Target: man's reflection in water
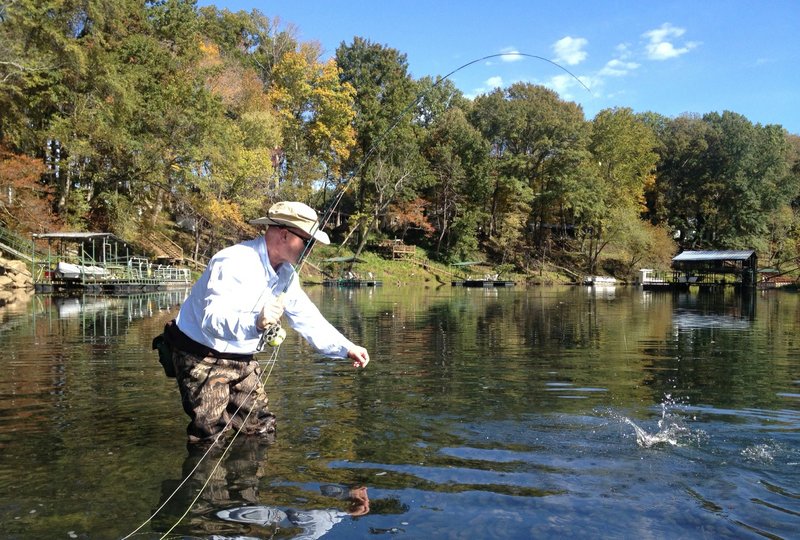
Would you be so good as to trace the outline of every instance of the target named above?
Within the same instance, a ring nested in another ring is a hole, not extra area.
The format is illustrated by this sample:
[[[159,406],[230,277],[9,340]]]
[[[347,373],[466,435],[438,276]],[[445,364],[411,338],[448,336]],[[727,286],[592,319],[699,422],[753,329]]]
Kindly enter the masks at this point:
[[[153,521],[154,530],[163,532],[169,529],[181,518],[180,524],[174,529],[176,533],[202,532],[215,533],[236,530],[214,518],[213,513],[232,504],[258,504],[260,482],[268,470],[267,456],[271,441],[256,437],[243,437],[234,441],[224,458],[225,446],[218,444],[212,446],[188,445],[188,454],[183,464],[180,478],[163,481],[160,505],[170,497],[163,509],[159,511]],[[183,480],[188,477],[187,481],[173,494]],[[191,507],[189,513],[182,519],[183,513]],[[198,501],[193,501],[202,490]]]
[[[332,508],[326,509],[311,509],[305,510],[264,506],[245,506],[218,511],[215,515],[224,520],[234,522],[259,525],[263,527],[276,527],[281,529],[294,528],[299,529],[298,535],[290,537],[296,540],[315,540],[323,536],[334,526],[348,516],[357,517],[369,513],[369,500],[367,494],[367,488],[363,486],[349,489],[345,489],[338,486],[323,485],[319,488],[323,495],[333,492],[337,499],[347,499],[350,503],[349,509],[345,511]]]
[[[189,447],[189,453],[184,462],[180,479],[167,480],[162,483],[162,502],[173,496],[153,520],[154,531],[166,532],[180,519],[180,523],[172,532],[176,534],[207,535],[211,538],[248,538],[269,537],[280,530],[280,538],[315,539],[323,535],[344,518],[362,516],[370,512],[370,504],[366,487],[348,488],[336,485],[322,485],[317,496],[301,491],[300,496],[321,509],[296,509],[281,505],[265,505],[259,494],[262,479],[268,471],[267,453],[271,443],[259,437],[246,437],[235,441],[225,457],[220,460],[225,448],[217,445],[205,456],[206,448]],[[188,481],[173,495],[180,482],[188,476]],[[278,495],[295,499],[289,492]],[[202,489],[199,500],[193,500]],[[185,518],[180,518],[191,507]]]

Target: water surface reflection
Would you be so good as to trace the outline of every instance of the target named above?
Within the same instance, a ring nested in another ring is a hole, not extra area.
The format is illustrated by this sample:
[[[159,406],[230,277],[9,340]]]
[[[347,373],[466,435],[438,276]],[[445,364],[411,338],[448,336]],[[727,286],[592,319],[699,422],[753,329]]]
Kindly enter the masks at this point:
[[[238,438],[227,453],[216,451],[204,458],[184,447],[184,419],[174,382],[164,377],[149,342],[175,313],[184,296],[62,299],[36,296],[21,309],[3,312],[0,338],[7,353],[7,373],[0,383],[0,530],[6,538],[122,538],[143,525],[134,537],[157,538],[168,532],[186,537],[291,537],[362,538],[375,536],[508,538],[547,537],[793,537],[800,512],[799,482],[800,368],[796,350],[800,308],[796,294],[774,291],[751,297],[732,295],[672,295],[616,286],[612,295],[581,287],[480,290],[412,287],[351,290],[310,287],[309,291],[329,320],[370,348],[373,361],[363,373],[314,353],[291,333],[266,384],[280,424],[274,444]]]

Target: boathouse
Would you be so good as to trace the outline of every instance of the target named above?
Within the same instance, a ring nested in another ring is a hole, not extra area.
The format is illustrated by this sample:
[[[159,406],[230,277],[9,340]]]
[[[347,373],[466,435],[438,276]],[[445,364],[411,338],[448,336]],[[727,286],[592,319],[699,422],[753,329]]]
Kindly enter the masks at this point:
[[[748,288],[755,288],[757,281],[757,257],[755,251],[749,250],[725,250],[721,251],[685,251],[672,258],[673,283],[690,285],[695,284],[701,287],[707,287],[731,284]]]
[[[77,290],[111,293],[125,293],[161,290],[175,286],[185,287],[191,284],[191,276],[188,269],[160,264],[154,266],[147,258],[133,254],[131,246],[111,233],[85,232],[60,232],[33,235],[32,271],[35,291],[47,293]],[[36,253],[36,241],[47,242],[47,254]]]

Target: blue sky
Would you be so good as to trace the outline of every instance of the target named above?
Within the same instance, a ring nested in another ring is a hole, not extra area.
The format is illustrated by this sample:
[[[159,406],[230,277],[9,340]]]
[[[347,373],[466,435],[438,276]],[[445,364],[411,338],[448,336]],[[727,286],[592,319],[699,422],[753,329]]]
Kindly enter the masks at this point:
[[[546,2],[536,1],[418,0],[200,0],[199,6],[212,4],[233,11],[257,9],[271,18],[279,18],[281,27],[293,25],[300,41],[319,41],[327,59],[342,42],[351,43],[355,35],[405,52],[412,77],[444,75],[476,59],[496,54],[516,52],[548,58],[581,79],[591,93],[565,71],[545,61],[511,54],[476,62],[449,77],[469,98],[520,81],[545,85],[557,91],[563,99],[581,103],[588,120],[605,107],[631,107],[635,112],[653,111],[672,117],[682,114],[730,110],[744,115],[754,123],[783,125],[790,133],[800,134],[800,0],[695,0],[691,1],[601,0]]]

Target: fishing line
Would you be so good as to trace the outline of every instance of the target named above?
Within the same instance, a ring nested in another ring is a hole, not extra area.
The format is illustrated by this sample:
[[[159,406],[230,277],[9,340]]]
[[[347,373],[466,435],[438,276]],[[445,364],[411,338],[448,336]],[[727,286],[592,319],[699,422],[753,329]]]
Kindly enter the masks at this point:
[[[316,243],[313,239],[314,234],[327,225],[352,182],[365,167],[368,161],[377,150],[379,145],[399,124],[401,120],[431,92],[449,78],[460,71],[479,62],[500,57],[520,56],[545,61],[564,71],[573,78],[591,94],[591,90],[576,75],[556,62],[540,56],[521,52],[489,54],[470,61],[454,69],[442,77],[438,78],[430,87],[418,93],[414,99],[398,114],[393,123],[378,136],[348,178],[338,184],[331,199],[324,210],[321,218],[316,221],[308,231],[312,238],[305,243],[296,263],[292,265],[293,272],[280,294],[285,294],[295,277],[299,278],[299,274],[307,258]],[[146,521],[120,540],[127,540],[155,518],[158,514],[194,474],[226,431],[231,427],[231,423],[243,405],[250,397],[255,388],[253,388],[225,426],[194,467],[166,499]],[[161,538],[166,538],[188,514],[200,497],[241,431],[240,427],[225,447],[209,476],[183,514]],[[277,344],[265,365],[269,367],[262,376],[261,385],[265,386],[277,361],[281,344]],[[254,310],[267,290],[263,288],[254,305]],[[252,408],[245,417],[243,425],[245,425],[252,411]]]
[[[247,403],[255,388],[254,386],[240,405],[234,412],[227,423],[197,462],[173,491],[151,515],[135,529],[120,539],[125,540],[129,539],[155,518],[194,474],[215,447],[222,437],[231,427],[233,421],[243,406]],[[225,446],[222,453],[216,462],[206,480],[200,488],[197,494],[180,517],[175,522],[161,537],[162,540],[173,531],[188,514],[205,490],[238,436],[241,432],[241,427],[235,431],[232,438]],[[261,376],[261,385],[265,386],[270,377],[276,363],[280,346],[276,346],[264,366],[266,368]],[[246,424],[252,412],[251,408],[244,417],[242,428]]]

